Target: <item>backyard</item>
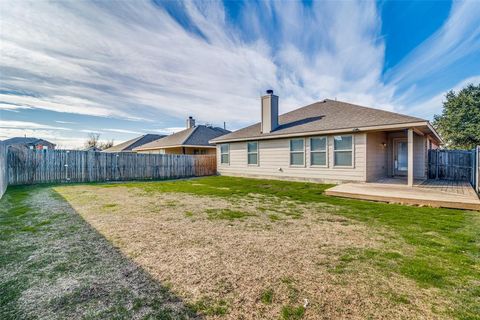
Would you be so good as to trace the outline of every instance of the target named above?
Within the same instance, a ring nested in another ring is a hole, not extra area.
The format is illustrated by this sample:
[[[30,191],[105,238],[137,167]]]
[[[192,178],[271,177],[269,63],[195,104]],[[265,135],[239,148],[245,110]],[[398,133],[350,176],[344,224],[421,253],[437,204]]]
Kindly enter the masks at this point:
[[[398,319],[418,318],[433,319],[480,319],[480,212],[405,206],[335,198],[323,194],[331,185],[224,177],[208,177],[172,181],[83,184],[10,187],[0,202],[0,319],[46,318],[125,319],[292,319],[379,318]]]

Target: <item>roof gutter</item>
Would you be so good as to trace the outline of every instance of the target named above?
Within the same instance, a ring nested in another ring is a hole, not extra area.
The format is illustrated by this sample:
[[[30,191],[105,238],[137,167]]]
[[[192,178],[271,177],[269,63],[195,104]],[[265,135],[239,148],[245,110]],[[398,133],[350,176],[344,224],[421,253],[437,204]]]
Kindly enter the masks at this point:
[[[264,140],[284,138],[291,137],[298,137],[310,135],[317,135],[328,134],[358,132],[372,131],[376,131],[386,129],[399,129],[403,128],[414,127],[427,126],[435,135],[439,140],[439,141],[443,143],[443,141],[436,132],[433,128],[428,121],[420,121],[418,122],[404,123],[388,125],[383,125],[363,127],[356,127],[339,129],[329,130],[313,131],[296,133],[284,134],[273,135],[259,136],[244,138],[224,139],[213,139],[208,142],[214,144],[229,142],[251,141],[256,140]]]

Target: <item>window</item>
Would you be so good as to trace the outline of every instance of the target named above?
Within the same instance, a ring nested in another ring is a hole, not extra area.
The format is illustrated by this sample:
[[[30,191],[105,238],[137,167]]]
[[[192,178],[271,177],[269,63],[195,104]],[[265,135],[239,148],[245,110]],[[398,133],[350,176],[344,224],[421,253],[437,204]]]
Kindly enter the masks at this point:
[[[229,144],[221,144],[220,146],[221,160],[221,164],[229,164]]]
[[[310,165],[315,166],[327,166],[327,137],[316,137],[310,139],[310,161],[311,161]]]
[[[297,166],[304,166],[304,139],[294,139],[290,140],[290,165]]]
[[[344,136],[334,136],[334,166],[338,166],[353,167],[353,135],[346,135]]]
[[[258,142],[247,142],[247,152],[248,164],[251,165],[258,165]]]

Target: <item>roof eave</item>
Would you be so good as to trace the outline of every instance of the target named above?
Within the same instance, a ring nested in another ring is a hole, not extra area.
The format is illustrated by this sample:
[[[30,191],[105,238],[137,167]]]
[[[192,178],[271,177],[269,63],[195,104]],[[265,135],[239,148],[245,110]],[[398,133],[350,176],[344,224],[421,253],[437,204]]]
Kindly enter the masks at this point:
[[[427,126],[429,129],[435,136],[442,145],[446,143],[444,141],[441,137],[436,130],[431,124],[428,120],[427,122]]]
[[[378,130],[387,129],[405,128],[412,127],[424,126],[428,126],[430,130],[434,133],[439,140],[442,141],[436,132],[431,126],[428,121],[424,120],[424,121],[402,123],[387,125],[383,125],[360,127],[355,127],[335,129],[330,130],[308,131],[296,133],[278,134],[275,135],[257,136],[245,138],[223,139],[213,139],[208,142],[212,144],[216,144],[230,142],[250,141],[255,140],[264,140],[284,138],[311,135],[332,134],[336,133],[353,132],[362,132]]]
[[[167,146],[161,146],[145,148],[138,147],[140,148],[134,148],[133,151],[145,151],[152,150],[165,149],[182,147],[201,148],[216,148],[216,146],[208,145],[171,145]]]

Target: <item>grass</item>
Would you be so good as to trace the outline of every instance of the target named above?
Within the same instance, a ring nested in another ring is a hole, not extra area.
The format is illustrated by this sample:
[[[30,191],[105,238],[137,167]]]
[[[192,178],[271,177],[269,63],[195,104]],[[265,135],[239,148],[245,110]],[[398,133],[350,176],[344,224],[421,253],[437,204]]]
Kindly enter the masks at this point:
[[[453,309],[442,315],[460,319],[480,319],[480,213],[467,211],[403,206],[344,199],[326,196],[323,192],[332,185],[222,177],[208,177],[200,179],[165,182],[136,182],[120,184],[94,184],[100,188],[115,188],[119,187],[138,188],[148,194],[173,192],[230,199],[248,198],[254,195],[272,196],[305,204],[336,206],[335,214],[379,230],[386,230],[384,248],[352,248],[345,250],[336,263],[327,269],[333,274],[343,274],[351,272],[360,264],[364,264],[386,275],[395,274],[411,279],[419,288],[436,290],[439,294],[452,302]],[[22,298],[28,290],[40,283],[54,283],[67,276],[84,281],[90,275],[99,273],[107,275],[121,265],[128,269],[124,258],[113,253],[114,261],[103,258],[98,248],[109,251],[107,243],[80,219],[69,211],[49,188],[18,187],[9,189],[5,197],[0,203],[0,304],[2,319],[11,319],[24,316]],[[163,287],[133,294],[118,275],[118,289],[106,285],[106,278],[100,278],[101,289],[92,289],[93,283],[89,282],[58,299],[51,299],[49,307],[59,311],[62,316],[69,317],[83,307],[91,308],[91,318],[127,318],[140,311],[159,318],[177,317],[172,310],[163,308],[168,291]],[[189,317],[192,310],[206,315],[219,316],[229,315],[228,302],[203,299],[182,310],[181,317]],[[284,319],[301,319],[310,309],[298,305],[298,293],[292,279],[285,278],[283,284],[287,289],[291,303],[282,307],[279,316]],[[221,209],[210,209],[205,212],[210,220],[240,221],[252,214],[241,210]],[[47,212],[32,207],[31,195],[42,190],[58,203],[59,210]],[[258,212],[267,212],[271,222],[281,220],[280,215],[301,218],[293,207],[283,212],[273,213],[260,206]],[[60,257],[53,253],[42,251],[46,246],[54,244],[48,239],[67,240],[62,248],[63,252]],[[412,302],[407,295],[391,291],[386,294],[393,303],[406,306]],[[260,299],[263,304],[267,305],[273,302],[273,289],[268,289],[261,293]],[[149,289],[155,287],[143,276],[139,276]],[[193,212],[184,212],[185,217],[193,217]],[[156,291],[163,292],[157,296],[151,293]],[[173,207],[176,203],[167,203]],[[104,302],[104,307],[97,307]]]
[[[170,182],[130,183],[125,186],[140,188],[146,192],[180,192],[198,195],[207,195],[221,197],[247,197],[252,194],[258,194],[288,199],[305,203],[320,203],[342,207],[334,213],[372,226],[385,227],[414,249],[407,254],[401,252],[403,248],[396,248],[392,241],[392,251],[397,251],[393,255],[389,252],[369,250],[357,252],[350,261],[342,261],[337,271],[342,272],[349,264],[359,260],[368,260],[381,270],[400,274],[413,280],[421,287],[432,287],[440,289],[442,293],[455,301],[455,309],[451,315],[463,319],[479,319],[480,309],[479,285],[480,273],[478,266],[480,262],[480,214],[476,212],[436,208],[406,206],[345,199],[326,196],[323,192],[332,185],[296,182],[226,177],[209,177],[196,180],[186,180]],[[115,187],[115,185],[105,185],[105,187]]]
[[[191,309],[202,314],[209,316],[222,316],[228,314],[228,303],[224,300],[215,301],[214,299],[204,298],[190,305]]]
[[[263,291],[260,298],[261,302],[268,305],[272,304],[273,300],[273,298],[274,294],[273,289],[268,289],[264,291]]]
[[[302,306],[294,306],[289,305],[282,307],[281,315],[282,319],[287,320],[296,320],[300,319],[304,316],[305,312],[305,308]]]
[[[233,220],[242,219],[253,215],[250,213],[236,210],[226,209],[207,209],[206,212],[210,220],[228,220],[232,221]]]
[[[98,319],[130,319],[142,314],[147,318],[164,319],[188,319],[196,317],[195,312],[183,305],[181,301],[115,249],[99,234],[75,213],[69,205],[50,188],[38,187],[12,187],[0,201],[0,318],[4,320],[13,319],[47,318]]]

